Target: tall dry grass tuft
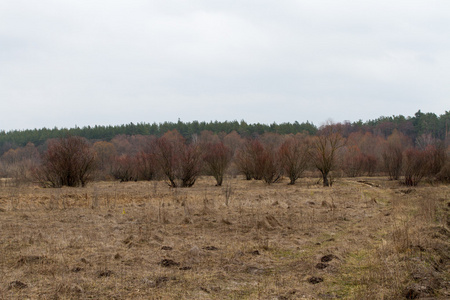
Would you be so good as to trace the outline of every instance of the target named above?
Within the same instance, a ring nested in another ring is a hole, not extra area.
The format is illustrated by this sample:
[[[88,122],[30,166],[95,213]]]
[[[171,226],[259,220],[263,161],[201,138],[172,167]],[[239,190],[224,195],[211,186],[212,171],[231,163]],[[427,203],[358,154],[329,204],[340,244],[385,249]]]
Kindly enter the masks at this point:
[[[232,181],[229,179],[226,184],[224,188],[223,187],[223,192],[225,199],[225,206],[227,207],[229,206],[232,199],[234,193],[234,189]]]

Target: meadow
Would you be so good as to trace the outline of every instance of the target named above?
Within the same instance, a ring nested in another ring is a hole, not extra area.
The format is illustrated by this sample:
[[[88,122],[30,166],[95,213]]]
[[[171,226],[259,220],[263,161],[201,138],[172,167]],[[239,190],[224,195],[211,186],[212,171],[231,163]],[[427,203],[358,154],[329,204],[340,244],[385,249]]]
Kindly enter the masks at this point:
[[[222,187],[215,187],[213,177],[203,176],[190,188],[171,188],[163,181],[116,182],[112,181],[93,182],[84,187],[43,188],[33,184],[20,184],[3,180],[0,189],[0,299],[427,299],[450,299],[450,187],[446,185],[425,183],[411,189],[385,177],[340,178],[329,188],[317,183],[317,178],[300,178],[295,185],[288,185],[288,179],[270,185],[254,180],[247,181],[240,177],[226,178]]]

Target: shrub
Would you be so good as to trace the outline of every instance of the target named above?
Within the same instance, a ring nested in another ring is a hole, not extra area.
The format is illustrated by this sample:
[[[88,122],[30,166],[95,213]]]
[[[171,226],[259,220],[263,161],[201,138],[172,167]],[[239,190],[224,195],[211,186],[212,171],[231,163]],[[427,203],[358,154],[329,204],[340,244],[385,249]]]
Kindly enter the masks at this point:
[[[407,149],[404,153],[404,183],[408,186],[416,186],[421,180],[428,172],[429,164],[429,158],[426,152],[421,150],[413,149]]]
[[[186,145],[187,144],[182,144],[180,155],[180,162],[179,171],[176,173],[180,176],[178,177],[181,182],[179,186],[184,187],[189,187],[193,186],[197,178],[200,174],[201,170],[201,153],[200,148],[196,145],[192,144]]]
[[[398,180],[401,172],[403,160],[402,149],[393,145],[388,145],[382,155],[385,171],[388,173],[389,179],[394,180]]]
[[[439,173],[446,163],[447,157],[445,150],[445,147],[443,143],[437,143],[434,145],[428,145],[424,150],[429,160],[429,163],[427,175],[431,177],[435,177]]]
[[[366,160],[366,158],[365,154],[361,152],[359,148],[356,146],[350,146],[352,147],[347,147],[344,157],[343,162],[343,169],[346,175],[350,177],[357,177],[362,175],[364,168]]]
[[[384,168],[388,175],[390,180],[398,180],[400,176],[402,170],[403,158],[403,150],[408,142],[406,137],[398,131],[394,130],[394,131],[388,138],[386,142],[382,156],[384,164]]]
[[[439,181],[443,182],[450,183],[450,160],[447,160],[443,167],[441,168],[440,172],[436,175],[436,179]]]
[[[52,140],[49,142],[47,151],[42,155],[42,162],[40,166],[37,170],[37,175],[39,180],[47,182],[53,187],[70,186],[80,186],[84,187],[90,179],[95,166],[95,155],[87,141],[83,138],[79,137],[70,137],[56,140]]]
[[[279,149],[279,154],[280,162],[285,174],[289,177],[291,185],[295,184],[295,182],[303,173],[307,167],[309,159],[309,154],[310,146],[308,142],[303,138],[294,137],[290,137],[283,142]]]
[[[152,180],[156,178],[157,174],[157,163],[155,154],[141,151],[136,156],[134,160],[135,164],[136,164],[135,169],[136,167],[136,176],[138,180]]]
[[[114,167],[115,160],[117,155],[117,152],[113,143],[104,141],[98,141],[93,144],[93,148],[96,154],[97,178],[106,179],[111,172]]]
[[[263,177],[264,165],[263,158],[264,148],[261,143],[257,140],[252,140],[248,139],[237,152],[235,160],[235,163],[239,171],[244,174],[247,180],[251,180],[253,178],[260,181]]]
[[[181,137],[175,135],[175,138],[164,136],[157,140],[155,150],[155,158],[162,171],[168,180],[171,187],[189,187],[193,186],[201,170],[201,152],[199,146],[195,144],[186,145]]]
[[[323,182],[323,186],[326,187],[331,186],[332,182],[330,181],[328,177],[331,171],[335,168],[336,162],[337,151],[345,145],[345,140],[340,133],[340,128],[336,126],[331,124],[332,125],[327,125],[322,128],[321,129],[318,136],[314,140],[313,147],[310,153],[311,154],[311,158],[315,166],[320,172],[322,176]]]
[[[133,180],[137,180],[136,167],[137,166],[136,159],[128,155],[123,154],[114,158],[111,166],[110,173],[114,178],[123,182],[131,181]]]
[[[376,156],[368,154],[365,155],[365,160],[363,168],[364,172],[369,176],[373,176],[377,167],[378,164],[378,160]]]
[[[204,148],[203,160],[204,160],[208,173],[212,175],[216,180],[216,185],[221,187],[223,180],[224,174],[231,161],[232,155],[232,150],[226,146],[221,142],[216,143],[210,143],[205,145]]]
[[[268,184],[274,183],[281,179],[282,174],[278,156],[278,152],[269,147],[266,147],[263,152],[258,158],[259,159],[259,163],[262,169],[262,179]]]
[[[24,147],[14,149],[10,149],[1,156],[0,161],[0,176],[14,178],[18,182],[24,182],[29,181],[33,179],[33,170],[35,170],[39,163],[39,154],[37,149],[33,143],[29,143]]]

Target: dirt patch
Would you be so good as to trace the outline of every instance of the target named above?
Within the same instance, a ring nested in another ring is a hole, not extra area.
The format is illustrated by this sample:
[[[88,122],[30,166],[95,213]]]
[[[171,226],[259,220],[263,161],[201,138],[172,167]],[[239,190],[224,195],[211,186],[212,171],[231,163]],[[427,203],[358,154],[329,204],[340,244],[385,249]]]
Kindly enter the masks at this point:
[[[320,283],[324,281],[322,277],[313,277],[315,276],[308,278],[308,282],[311,284],[316,284]]]
[[[8,284],[8,288],[7,288],[8,290],[15,289],[24,289],[28,287],[28,285],[20,281],[16,280],[14,281],[13,281]]]
[[[113,275],[114,273],[113,271],[109,270],[101,270],[103,271],[99,271],[97,274],[97,277],[101,278],[104,277],[109,277]]]
[[[169,259],[165,259],[161,260],[159,264],[163,267],[167,268],[177,266],[181,265],[180,264],[180,263],[173,261],[175,260]]]
[[[336,256],[332,254],[327,254],[329,255],[322,256],[320,260],[321,260],[322,263],[330,262],[331,261],[338,258],[336,257],[338,256]]]
[[[24,256],[20,258],[17,262],[17,266],[21,266],[29,264],[39,264],[48,263],[50,262],[46,257],[42,256],[37,256],[34,255],[30,256]]]
[[[319,263],[314,266],[318,269],[322,270],[328,267],[328,264],[324,263]]]

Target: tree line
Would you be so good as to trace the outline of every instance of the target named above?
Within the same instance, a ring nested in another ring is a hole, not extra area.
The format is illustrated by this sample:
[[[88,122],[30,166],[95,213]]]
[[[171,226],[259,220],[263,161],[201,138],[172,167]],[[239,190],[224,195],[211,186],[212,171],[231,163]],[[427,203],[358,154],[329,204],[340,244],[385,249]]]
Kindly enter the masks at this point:
[[[195,134],[199,134],[205,130],[211,131],[217,134],[222,132],[227,133],[234,131],[238,132],[241,136],[252,136],[266,132],[276,132],[282,134],[294,134],[300,132],[306,132],[309,134],[315,134],[317,130],[316,126],[309,122],[300,123],[296,122],[292,123],[283,123],[279,124],[275,123],[269,125],[259,123],[249,124],[244,121],[204,122],[195,121],[189,122],[179,122],[149,123],[132,123],[124,125],[114,126],[93,126],[66,128],[59,129],[56,127],[52,129],[45,128],[28,130],[13,130],[8,132],[0,131],[0,155],[11,148],[23,147],[30,142],[38,146],[43,144],[49,139],[70,136],[78,136],[86,138],[90,140],[102,140],[109,141],[118,135],[152,135],[161,136],[165,133],[172,130],[176,130],[183,136],[188,139]]]
[[[241,134],[236,131],[217,133],[207,130],[186,137],[176,129],[170,130],[161,135],[118,135],[109,140],[90,140],[80,136],[70,136],[46,140],[40,147],[32,143],[6,151],[0,158],[0,176],[38,182],[45,186],[57,187],[66,186],[85,186],[90,180],[117,180],[121,181],[154,180],[164,180],[172,187],[192,187],[200,175],[214,176],[217,186],[221,186],[226,175],[241,175],[248,180],[260,180],[270,184],[277,183],[283,178],[289,178],[289,184],[295,184],[298,179],[304,176],[318,176],[324,186],[331,186],[336,178],[344,176],[352,177],[386,175],[392,180],[401,180],[405,185],[414,186],[423,180],[450,182],[450,137],[449,133],[443,140],[437,138],[431,133],[423,133],[414,139],[395,128],[388,136],[363,130],[349,132],[347,123],[321,125],[313,135],[308,132],[284,134],[269,132],[251,135]]]
[[[133,123],[116,126],[91,126],[68,128],[48,128],[24,130],[0,131],[0,155],[11,149],[23,147],[28,143],[32,143],[37,146],[43,145],[48,139],[72,136],[79,136],[91,140],[111,141],[115,137],[119,135],[154,135],[159,137],[171,130],[177,130],[184,138],[189,139],[194,135],[198,135],[203,131],[210,131],[216,134],[228,134],[234,131],[247,138],[255,137],[269,132],[284,135],[289,134],[306,133],[314,136],[320,128],[309,122],[280,123],[264,124],[259,123],[249,124],[244,121],[227,121],[221,122],[217,121],[205,122],[194,121],[190,122],[179,122],[149,123]],[[343,137],[347,137],[352,133],[362,131],[385,137],[389,136],[396,130],[414,140],[424,134],[430,134],[433,138],[444,140],[450,130],[450,110],[441,115],[437,115],[433,113],[424,113],[419,110],[414,116],[406,117],[401,115],[388,117],[382,117],[364,122],[360,120],[352,123],[346,122],[341,124]]]

